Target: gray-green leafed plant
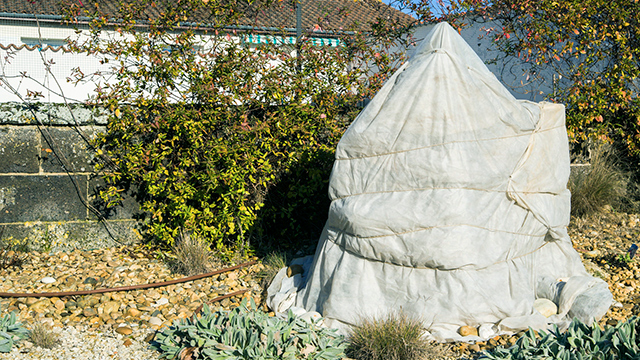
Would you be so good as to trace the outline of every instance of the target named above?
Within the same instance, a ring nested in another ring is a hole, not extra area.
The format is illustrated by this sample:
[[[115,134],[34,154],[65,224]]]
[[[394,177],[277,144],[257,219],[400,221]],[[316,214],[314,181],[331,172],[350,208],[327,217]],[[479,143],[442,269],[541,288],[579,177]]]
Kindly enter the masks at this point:
[[[22,324],[18,322],[14,311],[9,314],[5,314],[0,320],[0,352],[6,353],[10,352],[15,343],[20,340],[28,337],[28,330],[22,326]]]
[[[343,336],[338,335],[333,329],[322,328],[314,322],[310,323],[297,317],[290,312],[286,320],[273,317],[259,310],[252,299],[248,308],[246,299],[241,302],[240,306],[230,311],[226,310],[212,311],[207,305],[203,306],[202,312],[192,319],[184,319],[174,322],[173,326],[159,333],[152,347],[161,352],[163,358],[193,358],[209,360],[229,360],[304,359],[340,360],[344,357],[347,344]]]
[[[508,348],[498,347],[482,354],[480,358],[496,360],[500,359],[529,360],[555,359],[564,360],[595,360],[640,359],[640,351],[636,339],[638,320],[637,316],[615,326],[606,326],[603,330],[596,322],[590,327],[574,318],[566,332],[561,332],[556,328],[548,333],[540,331],[538,337],[531,329],[526,333],[512,346]]]

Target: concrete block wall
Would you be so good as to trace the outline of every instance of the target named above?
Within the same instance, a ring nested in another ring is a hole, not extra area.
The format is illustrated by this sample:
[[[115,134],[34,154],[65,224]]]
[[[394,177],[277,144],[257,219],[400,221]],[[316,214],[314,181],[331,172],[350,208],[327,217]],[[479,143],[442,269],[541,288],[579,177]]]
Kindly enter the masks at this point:
[[[80,105],[73,105],[71,109],[59,104],[42,104],[32,111],[26,105],[18,103],[1,103],[0,111],[0,241],[25,242],[30,250],[55,250],[88,249],[132,243],[141,240],[133,215],[138,211],[138,206],[133,199],[126,199],[124,206],[108,212],[98,212],[106,221],[99,221],[99,217],[88,206],[100,209],[97,189],[102,182],[93,170],[93,156],[85,140],[104,130],[106,123],[106,114],[95,113]]]

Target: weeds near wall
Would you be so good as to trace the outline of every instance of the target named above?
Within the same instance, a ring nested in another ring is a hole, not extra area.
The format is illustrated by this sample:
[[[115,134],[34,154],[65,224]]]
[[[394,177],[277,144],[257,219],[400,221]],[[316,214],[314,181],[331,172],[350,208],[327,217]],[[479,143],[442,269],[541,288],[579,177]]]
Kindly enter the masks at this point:
[[[626,174],[619,168],[615,154],[611,146],[604,144],[594,144],[590,149],[589,162],[589,166],[574,167],[569,180],[568,187],[571,192],[571,211],[573,215],[580,216],[593,214],[600,211],[607,205],[611,206],[615,204],[626,195],[628,180]]]

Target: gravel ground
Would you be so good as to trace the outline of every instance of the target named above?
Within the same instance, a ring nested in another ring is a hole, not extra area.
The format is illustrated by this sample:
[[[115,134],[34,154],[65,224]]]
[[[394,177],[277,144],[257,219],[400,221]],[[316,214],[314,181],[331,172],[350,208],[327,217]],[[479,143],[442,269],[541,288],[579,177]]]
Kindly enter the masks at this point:
[[[131,335],[124,336],[109,328],[89,331],[88,327],[80,325],[78,326],[54,327],[53,331],[58,337],[58,345],[51,349],[45,349],[38,347],[27,341],[23,341],[9,353],[0,354],[0,359],[23,360],[33,359],[52,360],[63,360],[78,359],[87,360],[91,359],[98,360],[110,360],[114,359],[131,360],[151,360],[160,359],[160,353],[149,348],[149,344],[144,338],[156,331],[150,329],[134,331]]]
[[[9,310],[18,311],[20,320],[30,329],[36,322],[45,323],[58,335],[58,345],[49,350],[38,347],[28,341],[22,341],[9,353],[0,355],[0,359],[103,359],[152,360],[159,359],[159,353],[149,348],[149,342],[156,330],[168,325],[175,319],[191,315],[198,305],[222,294],[244,288],[253,290],[246,295],[260,300],[259,280],[256,274],[262,269],[260,264],[228,274],[168,287],[85,297],[17,299],[1,299],[0,304],[3,313]],[[182,276],[172,274],[164,263],[156,261],[139,250],[120,248],[81,252],[49,254],[31,254],[21,269],[0,270],[0,292],[67,291],[170,280]],[[631,316],[640,314],[640,263],[638,259],[627,261],[621,258],[632,244],[640,241],[640,215],[610,212],[611,211],[585,218],[572,218],[569,230],[575,248],[579,251],[589,272],[607,281],[614,296],[614,304],[602,320],[602,324],[615,325]],[[472,358],[481,350],[512,343],[515,337],[503,337],[476,344],[433,344],[429,359],[450,359]],[[233,298],[213,305],[231,308],[237,305],[239,298]],[[40,280],[47,275],[56,278],[56,283],[43,285]],[[98,280],[95,284],[86,278]],[[152,279],[144,275],[154,274]]]

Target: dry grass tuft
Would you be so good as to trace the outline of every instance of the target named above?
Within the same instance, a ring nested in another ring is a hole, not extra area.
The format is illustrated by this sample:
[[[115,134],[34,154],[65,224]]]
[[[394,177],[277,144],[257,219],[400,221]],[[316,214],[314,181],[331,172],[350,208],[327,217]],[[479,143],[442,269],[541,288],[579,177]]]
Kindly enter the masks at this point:
[[[266,255],[262,261],[264,267],[258,275],[261,279],[261,287],[266,290],[275,276],[278,272],[278,271],[286,266],[287,260],[286,254],[279,252],[273,252]]]
[[[594,214],[603,210],[607,205],[611,206],[616,204],[621,198],[625,197],[628,184],[628,178],[624,172],[620,170],[613,149],[607,144],[593,145],[590,152],[589,166],[573,167],[569,181],[568,187],[571,192],[571,214],[577,216],[582,216]]]
[[[210,259],[211,251],[208,243],[200,238],[183,232],[175,243],[172,250],[175,256],[175,259],[172,264],[173,271],[189,276],[202,274],[210,271]]]
[[[349,339],[350,345],[346,354],[351,358],[359,360],[413,360],[440,357],[441,349],[424,338],[424,330],[422,322],[418,319],[411,318],[401,312],[389,314],[382,319],[374,318],[362,318],[360,324],[354,327]]]
[[[58,345],[58,335],[51,331],[48,326],[42,323],[35,323],[34,327],[29,333],[29,341],[33,343],[36,346],[47,349],[51,349]]]

